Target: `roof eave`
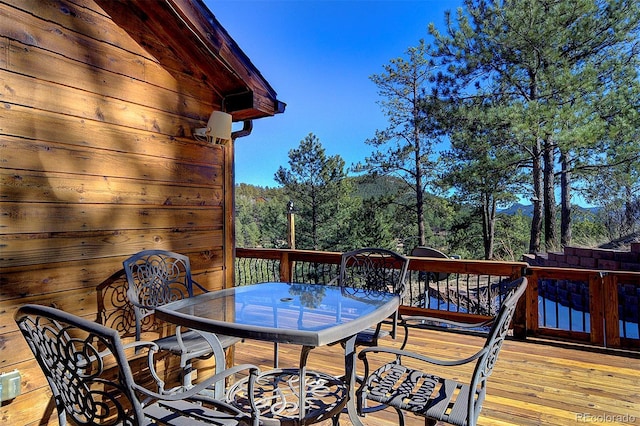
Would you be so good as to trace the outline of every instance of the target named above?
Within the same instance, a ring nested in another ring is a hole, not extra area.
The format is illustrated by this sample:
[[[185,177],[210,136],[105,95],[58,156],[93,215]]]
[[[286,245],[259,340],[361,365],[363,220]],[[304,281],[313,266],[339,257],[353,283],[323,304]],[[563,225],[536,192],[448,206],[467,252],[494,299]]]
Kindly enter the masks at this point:
[[[213,102],[221,105],[221,109],[232,114],[234,121],[248,120],[271,116],[284,112],[285,104],[277,99],[277,95],[275,91],[201,0],[163,0],[159,1],[137,0],[95,0],[109,14],[115,22],[135,39],[141,39],[141,25],[164,45],[184,66],[184,72],[200,79],[203,84],[210,88],[213,95]],[[158,57],[160,64],[163,59]]]

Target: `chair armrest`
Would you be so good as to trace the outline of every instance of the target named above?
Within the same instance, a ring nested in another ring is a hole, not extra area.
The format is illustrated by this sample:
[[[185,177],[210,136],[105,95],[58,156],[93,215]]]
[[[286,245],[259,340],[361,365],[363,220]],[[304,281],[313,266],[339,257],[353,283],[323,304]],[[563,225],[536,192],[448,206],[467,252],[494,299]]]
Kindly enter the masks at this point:
[[[194,280],[192,280],[192,284],[198,288],[198,289],[204,293],[208,293],[210,291],[204,287],[200,284]]]
[[[146,396],[144,403],[146,404],[155,400],[168,400],[173,401],[206,395],[198,395],[203,391],[213,386],[217,383],[233,375],[243,371],[248,371],[249,379],[249,384],[252,388],[260,371],[257,366],[249,364],[238,364],[206,378],[192,387],[186,388],[180,386],[168,391],[156,392],[136,383],[134,386],[135,390]]]
[[[391,348],[392,347],[386,347],[376,346],[374,347],[366,348],[360,351],[358,358],[362,360],[368,365],[367,356],[368,353],[387,353],[395,356],[398,361],[403,357],[407,357],[430,364],[444,366],[455,366],[467,364],[477,359],[485,353],[488,349],[484,347],[474,354],[466,358],[453,360],[445,360],[429,357],[413,352]]]
[[[158,350],[158,347],[156,343],[151,341],[136,341],[125,344],[123,344],[123,348],[126,350],[127,349],[134,348],[138,349],[140,348],[149,347],[156,351]]]
[[[124,350],[135,348],[136,355],[140,349],[147,348],[149,352],[147,356],[149,356],[151,360],[153,356],[159,349],[157,344],[151,341],[135,341],[130,343],[121,345]],[[106,349],[97,353],[97,358],[103,359],[107,356],[114,354],[110,349]],[[88,360],[94,361],[96,358],[96,356],[89,356]]]
[[[338,285],[340,276],[338,275],[337,275],[328,282],[327,285]]]
[[[215,373],[220,373],[226,368],[226,356],[225,351],[218,337],[215,333],[210,333],[195,329],[189,329],[190,331],[198,334],[207,342],[211,349],[211,351],[215,360]],[[176,326],[176,338],[183,352],[187,350],[182,339],[182,331],[181,326]],[[223,395],[224,391],[224,383],[219,384],[221,385],[216,386],[215,397],[220,399]]]
[[[226,358],[224,349],[219,339],[215,334],[177,325],[176,324],[175,334],[177,342],[182,352],[185,353],[189,351],[183,340],[182,335],[186,330],[199,334],[208,344],[211,348],[214,358],[216,361],[216,372],[222,371],[218,366],[224,367]]]
[[[165,383],[164,382],[157,373],[155,367],[155,354],[160,350],[157,344],[151,341],[136,341],[121,345],[124,350],[135,348],[135,353],[138,354],[140,350],[146,348],[148,353],[146,355],[149,372],[154,380],[160,394],[165,393],[164,387]],[[98,357],[103,358],[113,353],[107,349],[100,352]]]
[[[207,341],[212,350],[214,358],[216,362],[216,373],[221,372],[225,368],[226,360],[226,355],[223,347],[220,341],[217,336],[213,333],[204,332],[196,329],[192,329],[192,331],[198,333],[201,337]]]
[[[403,322],[415,322],[419,323],[418,325],[426,323],[437,323],[444,324],[450,326],[454,328],[466,329],[470,329],[483,327],[487,327],[492,325],[495,319],[493,318],[481,322],[475,323],[467,323],[454,321],[436,317],[420,316],[406,316],[402,315],[401,318]]]

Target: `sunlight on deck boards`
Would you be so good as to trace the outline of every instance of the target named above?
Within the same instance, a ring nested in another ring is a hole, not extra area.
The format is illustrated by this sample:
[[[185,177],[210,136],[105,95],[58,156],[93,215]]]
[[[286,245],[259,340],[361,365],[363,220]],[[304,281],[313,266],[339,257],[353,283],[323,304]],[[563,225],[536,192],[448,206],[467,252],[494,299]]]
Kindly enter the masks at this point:
[[[487,397],[479,421],[479,426],[502,426],[596,424],[640,425],[640,353],[604,353],[537,341],[524,342],[509,340],[504,344],[495,369],[488,383]],[[471,355],[484,344],[484,338],[441,331],[411,329],[407,350],[421,352],[432,357],[449,359]],[[263,369],[273,368],[273,344],[249,340],[236,345],[235,363],[250,362],[258,365]],[[338,375],[344,371],[342,347],[338,346],[315,348],[309,358],[308,367]],[[395,412],[391,410],[368,415],[363,421],[370,426],[389,426],[398,424]],[[299,347],[290,345],[280,345],[280,367],[298,366]],[[422,418],[407,416],[407,426],[425,425]],[[340,418],[340,425],[350,425],[348,418],[344,413]],[[434,373],[442,372],[442,368],[433,368]],[[331,425],[329,421],[320,426]],[[363,368],[359,361],[358,370]]]

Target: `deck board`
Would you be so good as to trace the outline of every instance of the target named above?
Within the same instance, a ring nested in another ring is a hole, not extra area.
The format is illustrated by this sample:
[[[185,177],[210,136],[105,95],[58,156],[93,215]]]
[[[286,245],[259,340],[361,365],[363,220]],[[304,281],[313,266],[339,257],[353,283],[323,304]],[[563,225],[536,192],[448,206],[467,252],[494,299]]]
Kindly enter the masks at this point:
[[[504,343],[498,362],[488,383],[487,396],[479,422],[481,426],[533,425],[602,424],[640,425],[640,353],[598,351],[579,345],[567,345],[537,340],[520,341],[508,340]],[[407,349],[438,358],[450,358],[470,355],[484,343],[483,337],[433,330],[412,329]],[[273,344],[254,341],[244,341],[236,346],[235,362],[252,362],[264,369],[272,368]],[[313,349],[309,361],[308,367],[339,375],[343,370],[342,358],[343,352],[340,345]],[[279,345],[280,367],[297,366],[300,348],[292,345]],[[393,411],[370,414],[363,420],[369,426],[389,426],[397,424],[397,419]],[[423,425],[424,421],[420,418],[408,416],[407,426]],[[350,425],[348,418],[342,415],[340,425]],[[359,361],[358,371],[363,367]]]

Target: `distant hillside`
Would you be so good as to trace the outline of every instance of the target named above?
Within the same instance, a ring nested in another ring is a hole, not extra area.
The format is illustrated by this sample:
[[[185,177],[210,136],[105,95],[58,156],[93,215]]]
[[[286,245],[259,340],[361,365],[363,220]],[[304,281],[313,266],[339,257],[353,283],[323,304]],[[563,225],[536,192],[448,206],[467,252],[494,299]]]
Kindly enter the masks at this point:
[[[518,213],[519,210],[523,215],[528,217],[532,217],[533,213],[533,205],[527,205],[516,203],[508,208],[504,209],[498,211],[498,213],[509,215],[513,215]],[[583,216],[596,214],[600,208],[596,207],[586,208],[578,206],[572,206],[575,219],[579,219]]]
[[[352,184],[356,195],[362,198],[376,198],[387,195],[395,194],[404,189],[404,185],[398,178],[383,176],[374,180],[366,176],[348,177]],[[236,195],[247,196],[251,198],[263,197],[273,193],[283,192],[284,188],[280,186],[271,188],[258,186],[244,183],[236,183]]]
[[[358,176],[356,177],[349,178],[353,183],[357,196],[358,194],[361,198],[365,198],[379,197],[397,193],[400,189],[404,187],[403,183],[398,178],[386,176],[381,176],[373,179],[369,176]]]
[[[533,205],[527,205],[516,203],[505,209],[498,210],[498,213],[509,215],[513,215],[518,213],[519,210],[525,216],[531,217],[533,214]]]

